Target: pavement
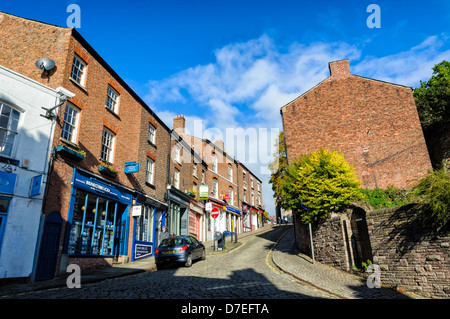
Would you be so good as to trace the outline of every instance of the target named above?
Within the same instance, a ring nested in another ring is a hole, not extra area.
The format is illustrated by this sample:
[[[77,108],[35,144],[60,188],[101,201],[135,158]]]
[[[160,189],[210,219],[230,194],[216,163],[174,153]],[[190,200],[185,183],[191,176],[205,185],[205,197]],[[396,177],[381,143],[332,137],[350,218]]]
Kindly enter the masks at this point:
[[[271,250],[271,257],[274,264],[282,271],[291,275],[301,282],[332,294],[338,298],[347,299],[360,298],[364,299],[383,298],[420,298],[411,294],[402,294],[394,290],[385,287],[369,289],[361,278],[352,274],[317,262],[313,264],[310,257],[300,253],[295,247],[292,227],[286,227],[286,231]],[[83,271],[81,277],[81,284],[84,284],[151,271],[157,271],[153,256],[139,261],[123,264],[115,264],[114,266],[90,271]],[[5,284],[0,286],[0,299],[4,296],[18,295],[33,291],[55,289],[66,286],[68,274],[64,275],[51,280],[26,283]],[[204,242],[208,255],[226,254],[244,245],[241,239],[271,230],[279,225],[267,225],[266,227],[247,233],[239,234],[237,243],[232,237],[226,237],[224,250],[214,250],[214,241]]]

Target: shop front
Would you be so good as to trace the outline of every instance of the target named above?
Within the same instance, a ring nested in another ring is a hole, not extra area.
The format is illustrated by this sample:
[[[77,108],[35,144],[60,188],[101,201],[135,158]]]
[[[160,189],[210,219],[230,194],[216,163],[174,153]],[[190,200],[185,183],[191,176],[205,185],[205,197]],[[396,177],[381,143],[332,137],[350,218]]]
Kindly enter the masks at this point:
[[[189,235],[189,203],[190,197],[186,194],[179,190],[171,186],[169,186],[167,190],[166,197],[168,204],[168,210],[167,219],[165,225],[168,229],[169,233],[173,233],[175,235]]]
[[[252,230],[251,219],[251,214],[250,207],[248,204],[244,203],[242,205],[242,224],[243,232],[249,232]]]
[[[161,225],[164,223],[165,213],[168,209],[166,204],[146,195],[139,193],[135,193],[134,205],[132,209],[133,225],[133,238],[131,258],[132,262],[153,256],[156,248],[160,241],[159,238],[160,237]]]
[[[64,243],[63,253],[68,254],[69,264],[75,259],[82,264],[98,264],[96,257],[111,265],[113,259],[117,259],[128,254],[129,213],[133,197],[130,191],[115,184],[114,185],[83,170],[74,168],[73,182],[67,224],[66,237]],[[80,261],[87,256],[91,261]]]
[[[205,236],[204,225],[204,204],[194,199],[191,199],[189,205],[189,234],[194,236],[200,241],[204,241]]]
[[[234,232],[238,234],[241,233],[241,226],[240,228],[241,222],[242,212],[230,206],[226,206],[227,212],[229,212],[229,220],[230,218],[229,226],[229,230],[230,232]]]

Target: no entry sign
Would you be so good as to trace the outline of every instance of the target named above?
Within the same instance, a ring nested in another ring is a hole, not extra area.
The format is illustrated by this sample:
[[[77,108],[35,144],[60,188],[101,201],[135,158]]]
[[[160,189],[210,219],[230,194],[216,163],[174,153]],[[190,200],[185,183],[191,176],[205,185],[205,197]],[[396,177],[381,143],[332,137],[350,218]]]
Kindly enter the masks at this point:
[[[215,207],[211,210],[211,217],[215,219],[216,218],[219,216],[219,209]]]

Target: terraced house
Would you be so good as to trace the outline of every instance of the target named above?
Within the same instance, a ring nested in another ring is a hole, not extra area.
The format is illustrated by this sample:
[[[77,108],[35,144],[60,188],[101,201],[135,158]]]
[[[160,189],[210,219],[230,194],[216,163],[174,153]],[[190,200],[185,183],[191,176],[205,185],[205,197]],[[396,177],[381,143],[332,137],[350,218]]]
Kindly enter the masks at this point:
[[[15,216],[7,209],[1,211],[0,250],[0,280],[15,277],[30,277],[36,280],[46,280],[66,271],[67,265],[76,263],[83,269],[109,266],[116,262],[129,262],[152,256],[164,225],[174,234],[192,234],[201,240],[207,240],[209,218],[205,211],[205,204],[193,195],[201,183],[210,183],[209,188],[214,190],[214,179],[208,180],[214,164],[207,163],[182,136],[163,122],[76,30],[35,21],[0,12],[0,65],[4,68],[50,89],[53,95],[60,87],[71,94],[52,110],[55,123],[49,144],[48,167],[43,182],[43,205],[33,213],[42,218],[34,226],[35,241],[26,240],[27,251],[34,251],[27,264],[18,271],[13,271],[14,265],[1,256],[2,252],[17,248],[8,235],[21,217],[18,211]],[[224,192],[233,198],[233,204],[223,202],[226,211],[233,216],[233,223],[238,224],[241,212],[235,198],[239,194],[236,176],[238,169],[233,166],[233,176]],[[17,163],[16,153],[0,155],[0,162]],[[37,61],[43,58],[51,60],[55,65],[47,69]],[[33,152],[45,152],[36,145],[29,145]],[[0,198],[11,199],[11,195],[0,190]],[[230,230],[234,227],[229,215],[226,219]],[[219,200],[218,192],[213,198]]]

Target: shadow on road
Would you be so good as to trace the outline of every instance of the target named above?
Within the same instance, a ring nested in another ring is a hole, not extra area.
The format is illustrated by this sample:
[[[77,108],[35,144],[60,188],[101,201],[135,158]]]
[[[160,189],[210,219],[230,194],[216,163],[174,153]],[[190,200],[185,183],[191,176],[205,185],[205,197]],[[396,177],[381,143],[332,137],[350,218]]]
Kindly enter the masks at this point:
[[[171,276],[170,287],[184,287],[187,288],[176,292],[174,290],[163,296],[161,298],[182,299],[204,299],[276,299],[322,299],[311,296],[295,292],[284,290],[277,287],[263,275],[250,268],[233,271],[228,278],[209,278],[193,276],[180,276],[175,274],[179,266],[173,266],[166,269],[159,271],[160,275],[165,273]],[[144,298],[160,298],[154,296],[149,295]]]

